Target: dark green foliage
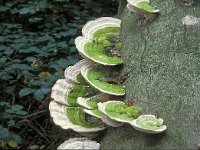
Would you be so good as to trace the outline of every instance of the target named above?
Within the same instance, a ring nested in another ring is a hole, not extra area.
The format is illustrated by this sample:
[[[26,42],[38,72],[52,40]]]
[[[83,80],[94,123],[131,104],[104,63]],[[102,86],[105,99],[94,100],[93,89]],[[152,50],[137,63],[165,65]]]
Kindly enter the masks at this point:
[[[22,0],[14,1],[8,0],[6,1],[0,1],[0,80],[0,90],[1,101],[6,103],[6,110],[3,106],[0,113],[5,117],[15,114],[14,116],[23,115],[22,111],[7,110],[8,106],[12,108],[17,104],[17,107],[23,107],[29,114],[42,109],[48,109],[48,101],[51,88],[58,78],[64,78],[63,72],[65,68],[77,62],[80,58],[74,44],[74,38],[81,34],[82,25],[93,18],[101,16],[111,16],[115,14],[117,9],[117,3],[111,0],[107,1],[87,0],[55,0],[57,1],[49,0]],[[10,118],[1,118],[0,123],[0,131],[10,134],[15,132],[14,128],[9,126]],[[5,140],[0,135],[0,139],[7,143],[6,146],[15,147],[17,142],[14,138],[8,139],[12,141]],[[17,118],[14,124],[21,119]],[[22,126],[18,126],[19,130]],[[31,103],[31,110],[29,108]],[[6,145],[0,145],[4,147]]]

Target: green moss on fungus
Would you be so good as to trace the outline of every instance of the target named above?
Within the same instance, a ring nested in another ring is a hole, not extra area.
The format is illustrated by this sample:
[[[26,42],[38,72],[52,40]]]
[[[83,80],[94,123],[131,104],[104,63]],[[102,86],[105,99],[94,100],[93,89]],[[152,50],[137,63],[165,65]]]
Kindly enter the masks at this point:
[[[95,69],[97,68],[91,68],[93,69],[89,69],[86,76],[87,76],[88,81],[96,88],[101,91],[105,93],[116,95],[124,95],[125,93],[125,87],[121,85],[113,84],[109,83],[99,80],[101,78],[105,77],[106,73],[102,71]]]
[[[80,107],[67,107],[66,110],[66,114],[70,121],[75,125],[79,125],[83,127],[90,128],[92,128],[97,127],[102,125],[102,123],[100,121],[93,117],[91,117],[87,119],[86,118],[85,114],[82,108]]]
[[[66,99],[67,103],[71,106],[78,106],[77,102],[77,98],[80,97],[91,96],[95,95],[95,91],[89,86],[84,85],[76,83],[72,88],[71,92],[67,95]]]
[[[124,63],[120,56],[110,56],[106,54],[106,48],[108,48],[114,44],[113,50],[118,50],[122,48],[122,43],[116,40],[119,35],[120,29],[119,27],[106,27],[102,29],[100,29],[94,33],[94,38],[93,42],[86,43],[84,47],[85,54],[86,54],[88,58],[92,59],[92,60],[101,64],[110,64],[115,65]]]

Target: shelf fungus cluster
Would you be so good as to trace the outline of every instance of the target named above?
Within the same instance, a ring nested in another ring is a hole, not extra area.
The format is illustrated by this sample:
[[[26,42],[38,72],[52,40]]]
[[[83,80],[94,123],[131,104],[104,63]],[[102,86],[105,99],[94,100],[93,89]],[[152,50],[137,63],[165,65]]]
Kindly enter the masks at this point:
[[[123,46],[119,37],[121,21],[118,18],[104,17],[98,19],[90,21],[84,25],[82,32],[82,36],[77,37],[75,41],[76,46],[79,52],[84,58],[72,66],[69,66],[65,71],[65,79],[58,79],[52,89],[51,98],[53,99],[49,105],[50,114],[53,119],[54,123],[64,129],[71,129],[84,135],[94,134],[105,129],[108,125],[114,127],[119,127],[126,123],[132,125],[137,130],[148,133],[157,133],[165,131],[167,126],[163,125],[163,120],[151,115],[141,115],[141,108],[137,106],[130,106],[114,97],[117,97],[125,95],[125,86],[120,82],[116,80],[119,76],[119,65],[124,62],[120,56],[120,51]],[[79,141],[72,141],[75,143],[81,143],[80,147],[84,149],[84,143],[81,139],[82,143]],[[67,143],[73,146],[74,144],[68,141]],[[59,147],[63,149],[63,145]],[[97,143],[96,147],[99,148]]]

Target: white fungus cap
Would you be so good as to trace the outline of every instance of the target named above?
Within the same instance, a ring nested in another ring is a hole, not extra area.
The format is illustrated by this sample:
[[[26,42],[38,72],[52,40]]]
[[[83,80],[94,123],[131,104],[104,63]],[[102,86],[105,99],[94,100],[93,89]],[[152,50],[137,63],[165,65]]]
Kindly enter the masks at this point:
[[[100,149],[100,144],[95,141],[92,141],[86,138],[72,138],[59,145],[58,150],[63,149],[76,149],[85,150],[90,149],[95,150],[93,149],[97,150]]]

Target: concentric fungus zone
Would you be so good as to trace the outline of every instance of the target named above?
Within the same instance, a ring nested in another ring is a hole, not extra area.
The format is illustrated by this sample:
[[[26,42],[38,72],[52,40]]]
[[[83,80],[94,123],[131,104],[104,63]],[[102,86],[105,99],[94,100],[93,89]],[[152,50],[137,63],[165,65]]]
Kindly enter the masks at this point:
[[[76,83],[72,88],[71,92],[66,96],[66,100],[69,105],[71,106],[75,106],[79,105],[77,103],[77,98],[80,97],[84,97],[88,96],[90,97],[95,95],[96,94],[94,90],[89,86],[81,84]]]
[[[98,70],[97,68],[92,68],[88,70],[87,75],[88,80],[93,84],[94,84],[94,86],[100,90],[101,89],[103,89],[104,92],[108,92],[110,94],[115,93],[119,95],[124,95],[125,93],[125,88],[123,86],[115,84],[113,84],[106,82],[102,81],[101,78],[104,78],[106,76],[106,72]]]
[[[100,29],[94,33],[93,42],[86,43],[84,47],[85,52],[88,56],[90,58],[99,62],[101,62],[105,64],[122,64],[123,62],[123,61],[120,56],[120,52],[123,46],[119,39],[120,28],[118,27],[104,27],[106,28]]]
[[[138,117],[141,112],[141,108],[136,106],[128,106],[123,102],[118,101],[109,103],[106,104],[104,109],[107,115],[113,119],[116,118],[118,120],[123,120],[123,122],[128,122],[128,123],[132,121]]]
[[[87,115],[89,116],[86,115],[81,107],[67,107],[66,110],[66,115],[69,119],[74,125],[79,125],[86,128],[93,128],[97,127],[102,126],[102,124],[101,120],[95,117],[91,116]]]
[[[141,117],[141,118],[136,120],[136,124],[142,128],[144,129],[151,130],[156,130],[160,129],[161,124],[162,126],[162,122],[160,122],[160,120],[156,118],[152,117]]]

